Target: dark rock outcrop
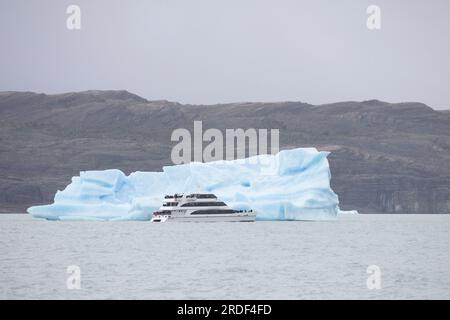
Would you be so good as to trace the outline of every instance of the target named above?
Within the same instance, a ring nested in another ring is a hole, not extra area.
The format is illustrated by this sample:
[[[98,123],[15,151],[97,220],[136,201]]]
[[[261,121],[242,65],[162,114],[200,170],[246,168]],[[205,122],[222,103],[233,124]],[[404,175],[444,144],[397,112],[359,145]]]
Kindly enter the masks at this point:
[[[316,106],[298,102],[262,103],[237,103],[206,106],[181,104],[165,101],[148,101],[126,91],[89,91],[85,92],[50,95],[22,92],[0,92],[0,212],[24,212],[28,206],[52,202],[54,193],[68,184],[71,177],[83,170],[118,168],[127,173],[138,170],[145,171],[161,170],[162,165],[170,165],[170,153],[174,143],[170,141],[172,130],[178,128],[192,129],[194,120],[203,120],[203,128],[279,128],[281,149],[312,146],[332,152],[329,158],[332,174],[332,186],[338,195],[343,209],[357,209],[363,213],[450,213],[450,113],[436,111],[420,103],[407,103],[391,104],[375,100],[360,102],[345,102]]]

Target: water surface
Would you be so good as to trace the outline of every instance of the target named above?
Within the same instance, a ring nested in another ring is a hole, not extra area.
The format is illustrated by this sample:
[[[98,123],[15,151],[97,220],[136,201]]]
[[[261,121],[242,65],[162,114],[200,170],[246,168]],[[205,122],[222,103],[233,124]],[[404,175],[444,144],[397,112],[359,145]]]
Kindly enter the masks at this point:
[[[155,224],[147,222],[53,222],[38,220],[26,215],[0,215],[0,298],[5,299],[105,299],[329,299],[362,299],[413,299],[422,298],[450,299],[450,215],[374,215],[340,216],[337,221],[319,222],[196,223],[177,223]],[[66,285],[67,266],[78,265],[81,271],[81,290],[69,290]],[[368,265],[377,265],[381,271],[381,290],[369,290],[366,285]]]

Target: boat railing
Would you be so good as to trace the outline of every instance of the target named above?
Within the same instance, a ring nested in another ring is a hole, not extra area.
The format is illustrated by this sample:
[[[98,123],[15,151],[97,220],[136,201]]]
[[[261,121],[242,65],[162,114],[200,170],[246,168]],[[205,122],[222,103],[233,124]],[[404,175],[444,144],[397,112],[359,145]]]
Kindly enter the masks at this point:
[[[166,195],[165,194],[164,199],[173,199],[182,198],[183,196],[183,194],[176,194],[172,195]]]

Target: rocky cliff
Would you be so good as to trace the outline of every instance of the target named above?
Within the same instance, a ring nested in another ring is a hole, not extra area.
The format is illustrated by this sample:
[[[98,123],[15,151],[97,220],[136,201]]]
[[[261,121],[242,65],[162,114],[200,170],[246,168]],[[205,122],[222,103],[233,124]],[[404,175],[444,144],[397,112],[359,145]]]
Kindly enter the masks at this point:
[[[127,173],[138,170],[145,171],[160,170],[162,166],[171,164],[170,153],[175,143],[170,141],[171,132],[178,127],[192,130],[194,120],[203,120],[203,128],[280,128],[280,149],[311,146],[332,152],[329,157],[332,173],[332,186],[338,195],[343,209],[356,209],[363,213],[450,213],[450,113],[436,111],[421,103],[388,103],[375,100],[359,102],[345,102],[323,105],[314,105],[298,102],[260,103],[238,103],[215,105],[186,105],[165,101],[148,101],[126,91],[89,91],[85,92],[49,95],[26,92],[0,92],[0,212],[24,212],[28,206],[52,202],[55,191],[64,187],[82,170],[118,168]]]

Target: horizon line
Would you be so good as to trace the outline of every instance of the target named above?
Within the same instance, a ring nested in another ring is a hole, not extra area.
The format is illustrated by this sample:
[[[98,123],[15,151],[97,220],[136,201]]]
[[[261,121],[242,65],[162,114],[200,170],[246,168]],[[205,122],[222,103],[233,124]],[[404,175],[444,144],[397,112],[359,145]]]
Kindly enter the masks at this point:
[[[298,100],[255,100],[239,101],[227,102],[205,103],[193,103],[170,100],[162,98],[154,98],[150,99],[141,95],[125,89],[89,89],[87,90],[73,91],[55,92],[51,93],[28,90],[0,90],[0,95],[3,94],[26,93],[40,95],[53,96],[73,94],[94,93],[123,92],[140,98],[149,102],[154,102],[163,101],[172,103],[185,105],[204,106],[231,105],[229,104],[255,104],[278,103],[300,103],[315,106],[322,106],[341,103],[349,103],[378,102],[392,104],[417,103],[422,104],[436,111],[443,111],[450,110],[450,106],[433,106],[420,101],[405,101],[391,102],[374,98],[362,100],[340,100],[332,102],[322,103],[315,104]]]

